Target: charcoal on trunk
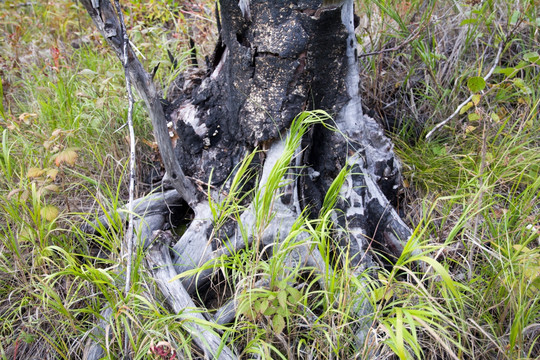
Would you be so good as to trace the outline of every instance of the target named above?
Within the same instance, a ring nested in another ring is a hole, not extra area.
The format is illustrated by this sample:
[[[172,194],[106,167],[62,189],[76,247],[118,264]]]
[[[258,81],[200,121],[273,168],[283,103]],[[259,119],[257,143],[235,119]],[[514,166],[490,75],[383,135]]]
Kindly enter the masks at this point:
[[[283,136],[296,115],[305,110],[322,109],[333,115],[339,132],[332,131],[323,126],[315,126],[305,138],[302,162],[306,176],[301,177],[298,189],[302,206],[309,206],[313,215],[318,214],[325,193],[335,177],[353,154],[357,154],[358,162],[350,181],[355,196],[347,195],[340,207],[349,209],[346,221],[353,226],[361,229],[365,238],[373,238],[379,248],[386,249],[395,256],[400,253],[399,239],[404,241],[410,233],[390,205],[395,200],[400,182],[399,167],[392,150],[392,145],[376,122],[361,113],[356,40],[354,34],[352,1],[346,1],[342,7],[322,7],[320,0],[281,0],[275,1],[249,0],[249,16],[242,12],[237,0],[222,0],[220,40],[214,53],[213,66],[208,72],[192,72],[179,78],[168,93],[171,105],[167,110],[167,115],[173,122],[179,138],[175,143],[175,153],[187,175],[205,181],[211,180],[214,185],[220,185],[229,177],[235,166],[246,154],[257,146],[265,149]],[[363,178],[370,175],[370,188]]]

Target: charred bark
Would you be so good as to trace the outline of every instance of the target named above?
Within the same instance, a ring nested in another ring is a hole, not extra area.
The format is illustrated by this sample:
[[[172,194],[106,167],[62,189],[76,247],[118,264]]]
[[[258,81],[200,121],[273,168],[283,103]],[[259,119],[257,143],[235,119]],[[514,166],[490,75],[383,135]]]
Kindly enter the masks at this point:
[[[174,123],[179,139],[175,143],[175,153],[187,175],[207,182],[211,177],[212,185],[222,185],[245,154],[257,146],[265,148],[282,137],[296,115],[305,110],[322,109],[333,115],[339,132],[332,131],[322,125],[315,126],[304,140],[304,151],[301,163],[307,176],[299,178],[300,201],[303,207],[309,206],[313,215],[317,215],[328,187],[353,154],[356,163],[351,177],[348,182],[351,187],[340,206],[349,215],[341,221],[362,230],[362,235],[367,239],[373,239],[376,246],[395,256],[401,253],[401,242],[407,239],[410,233],[390,205],[396,198],[401,181],[399,165],[392,150],[392,145],[376,122],[362,114],[358,86],[359,81],[356,43],[354,32],[352,2],[348,1],[342,7],[323,9],[320,1],[277,1],[253,0],[249,2],[250,18],[243,15],[235,0],[221,0],[221,11],[220,58],[213,61],[217,64],[209,75],[198,79],[181,77],[169,93],[172,106],[167,109],[167,114]]]

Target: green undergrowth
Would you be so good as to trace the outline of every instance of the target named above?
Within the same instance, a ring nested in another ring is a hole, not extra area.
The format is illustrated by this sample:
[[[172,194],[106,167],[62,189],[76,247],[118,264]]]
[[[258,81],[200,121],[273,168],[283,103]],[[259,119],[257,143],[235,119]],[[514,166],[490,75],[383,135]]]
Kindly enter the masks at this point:
[[[234,323],[223,327],[201,322],[242,350],[242,358],[323,359],[536,359],[540,354],[540,225],[539,192],[540,77],[538,4],[531,1],[362,1],[356,1],[360,20],[357,40],[369,56],[361,57],[364,105],[371,115],[392,130],[391,135],[402,163],[404,182],[401,211],[414,232],[404,252],[391,270],[382,268],[359,274],[348,266],[348,253],[336,249],[331,213],[348,170],[346,166],[327,195],[320,216],[313,220],[303,213],[282,244],[261,250],[257,241],[228,257],[223,256],[201,268],[216,270],[215,288],[223,295],[210,300],[200,293],[198,303],[214,308],[235,297],[240,311]],[[156,287],[142,266],[143,253],[135,254],[133,286],[127,297],[123,293],[120,250],[124,228],[116,211],[126,202],[128,143],[123,126],[128,108],[121,63],[110,53],[79,3],[62,0],[29,4],[12,1],[0,2],[0,25],[3,36],[0,47],[0,359],[48,358],[79,359],[88,338],[95,338],[105,345],[107,359],[122,359],[126,338],[135,359],[158,359],[147,351],[163,340],[187,357],[198,357],[185,327],[190,325],[153,296]],[[201,43],[202,55],[211,51],[212,3],[184,4],[181,11],[174,11],[173,2],[133,2],[125,8],[131,37],[149,70],[160,64],[155,79],[164,89],[189,64],[189,35]],[[284,181],[295,146],[308,121],[323,122],[327,115],[317,112],[300,116],[285,153],[276,166],[267,186],[254,195],[240,191],[250,175],[254,152],[240,165],[226,196],[211,203],[217,228],[241,217],[244,196],[255,196],[259,232],[273,218],[272,205]],[[136,104],[134,117],[139,153],[138,196],[146,192],[147,165],[154,157],[150,123],[140,102]],[[317,247],[327,263],[341,264],[323,274],[287,262],[289,254],[302,246]],[[428,141],[425,136],[432,127],[450,116],[470,95],[472,99]],[[105,307],[112,311],[103,333],[91,332]],[[498,65],[487,82],[480,79],[491,69],[499,48],[503,49]],[[371,324],[361,344],[354,341],[360,324]],[[109,227],[89,222],[98,214],[106,216]],[[176,55],[179,66],[174,69],[166,50]],[[83,231],[87,226],[97,227],[100,237]],[[360,306],[370,310],[358,316]]]

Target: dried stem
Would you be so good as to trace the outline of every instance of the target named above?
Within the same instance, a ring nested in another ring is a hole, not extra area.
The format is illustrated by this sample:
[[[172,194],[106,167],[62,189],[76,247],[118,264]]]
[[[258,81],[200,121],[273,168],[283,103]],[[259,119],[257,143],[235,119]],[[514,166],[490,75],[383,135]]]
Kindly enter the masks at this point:
[[[99,1],[89,0],[80,0],[100,32],[111,46],[119,58],[123,60],[124,65],[128,70],[129,76],[133,85],[144,102],[152,122],[154,133],[169,180],[174,187],[186,202],[193,207],[198,203],[197,191],[193,184],[185,175],[175,155],[170,138],[165,115],[157,91],[150,75],[145,70],[129,44],[125,44],[122,36],[122,27],[110,1],[106,0]],[[124,60],[127,55],[127,65]],[[123,51],[125,46],[128,51]]]
[[[471,94],[465,101],[461,103],[451,115],[443,121],[439,123],[426,135],[426,139],[428,139],[438,130],[445,125],[454,117],[461,111],[461,109],[471,101],[473,95]],[[497,54],[492,67],[489,71],[483,78],[485,82],[490,78],[498,64],[503,49],[506,42],[501,41]]]
[[[127,124],[129,132],[130,146],[129,179],[129,192],[128,215],[128,227],[125,236],[122,252],[122,257],[127,262],[125,279],[124,296],[127,297],[131,287],[131,277],[133,257],[134,227],[133,205],[135,186],[136,150],[134,129],[133,126],[133,107],[134,101],[132,92],[128,66],[129,62],[128,50],[129,40],[119,0],[115,0],[114,4],[121,27],[121,35],[123,40],[122,53],[122,61],[124,69],[124,73],[126,82],[126,88],[128,96],[128,105]],[[128,332],[126,331],[124,335],[124,354],[128,355]]]

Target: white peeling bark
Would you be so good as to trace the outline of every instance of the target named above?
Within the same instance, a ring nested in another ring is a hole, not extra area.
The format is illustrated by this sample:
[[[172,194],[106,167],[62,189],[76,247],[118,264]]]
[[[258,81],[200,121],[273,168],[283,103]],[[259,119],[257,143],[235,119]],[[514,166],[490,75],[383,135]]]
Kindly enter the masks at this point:
[[[348,31],[346,52],[347,60],[347,69],[345,83],[346,89],[350,99],[343,107],[336,120],[338,127],[346,131],[345,134],[350,137],[356,138],[358,133],[363,133],[363,124],[357,120],[362,118],[362,114],[361,99],[359,89],[359,82],[360,80],[358,62],[358,49],[356,37],[354,29],[354,5],[352,0],[346,0],[342,7],[341,14],[342,23]]]

